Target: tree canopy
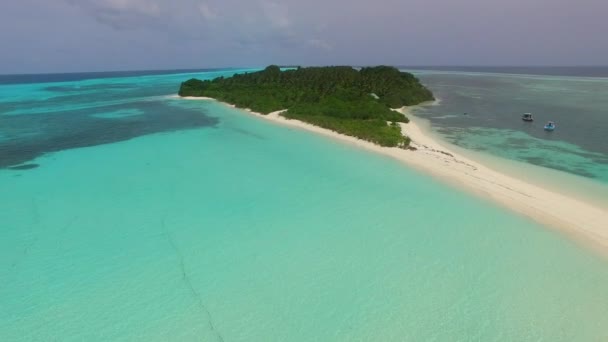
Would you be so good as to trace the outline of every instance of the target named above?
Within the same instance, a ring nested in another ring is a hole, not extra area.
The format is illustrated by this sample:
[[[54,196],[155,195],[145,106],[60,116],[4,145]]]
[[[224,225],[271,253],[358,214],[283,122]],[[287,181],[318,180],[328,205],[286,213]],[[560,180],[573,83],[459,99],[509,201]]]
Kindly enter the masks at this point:
[[[228,78],[221,77],[211,80],[191,79],[181,84],[179,96],[205,96],[265,114],[279,110],[288,109],[281,114],[287,118],[296,119],[373,142],[383,146],[405,146],[410,141],[402,135],[398,122],[409,122],[405,116],[390,109],[433,100],[433,94],[418,81],[413,75],[388,66],[367,67],[357,70],[347,66],[300,68],[282,71],[278,66],[272,65],[259,72],[237,74]]]

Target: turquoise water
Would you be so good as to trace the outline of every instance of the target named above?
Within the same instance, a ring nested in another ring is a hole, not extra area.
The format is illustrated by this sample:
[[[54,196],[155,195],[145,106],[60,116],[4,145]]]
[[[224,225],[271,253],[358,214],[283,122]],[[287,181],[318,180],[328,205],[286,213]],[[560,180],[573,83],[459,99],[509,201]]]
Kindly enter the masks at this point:
[[[608,142],[606,138],[608,126],[608,78],[600,77],[517,75],[490,73],[477,73],[469,71],[415,71],[418,77],[429,86],[441,101],[439,105],[427,106],[416,111],[416,115],[431,121],[434,129],[441,137],[457,146],[495,156],[561,171],[590,179],[607,188],[604,196],[608,196]],[[557,122],[556,132],[543,131],[543,125],[549,120]],[[532,123],[524,122],[519,118],[526,112],[532,113],[536,120]],[[597,68],[600,75],[604,75],[607,68]],[[594,68],[583,69],[581,74],[586,75]],[[539,68],[539,73],[555,70]],[[578,69],[570,67],[569,74],[575,73]]]
[[[21,91],[2,88],[0,92],[16,94],[0,113],[4,169],[0,169],[0,341],[354,341],[471,341],[591,341],[608,339],[608,261],[556,232],[438,182],[395,161],[313,134],[275,125],[214,102],[180,100],[167,96],[184,75],[159,76],[68,82],[63,90],[48,90],[48,84],[19,85]],[[89,100],[77,99],[64,93],[82,82],[94,83]],[[24,160],[18,146],[26,146],[34,159]],[[16,165],[35,165],[27,170],[7,168]],[[30,111],[24,103],[36,98]],[[37,96],[50,91],[45,101]]]

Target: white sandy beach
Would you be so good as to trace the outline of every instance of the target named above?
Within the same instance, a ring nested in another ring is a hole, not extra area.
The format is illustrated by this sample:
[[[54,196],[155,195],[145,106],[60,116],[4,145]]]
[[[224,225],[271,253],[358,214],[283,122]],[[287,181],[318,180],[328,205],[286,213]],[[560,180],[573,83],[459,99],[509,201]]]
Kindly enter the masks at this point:
[[[263,119],[283,125],[306,130],[334,138],[394,158],[446,182],[492,200],[516,212],[529,217],[542,224],[557,228],[579,241],[585,242],[605,253],[608,252],[608,211],[595,205],[518,179],[494,170],[455,152],[427,134],[412,120],[407,124],[401,124],[403,133],[412,139],[411,145],[415,150],[382,147],[363,140],[344,135],[297,120],[289,120],[279,115],[281,111],[274,112],[266,115],[244,110]],[[184,99],[214,100],[210,98],[195,97]],[[410,108],[401,108],[401,113],[408,114]]]

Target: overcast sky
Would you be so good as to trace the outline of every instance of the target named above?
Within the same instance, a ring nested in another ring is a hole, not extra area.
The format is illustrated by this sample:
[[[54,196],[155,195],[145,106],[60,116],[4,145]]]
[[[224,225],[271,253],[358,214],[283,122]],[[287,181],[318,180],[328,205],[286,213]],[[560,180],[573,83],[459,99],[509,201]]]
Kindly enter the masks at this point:
[[[377,64],[410,65],[608,65],[608,0],[299,0],[0,0],[0,73],[163,69],[241,66],[263,66],[269,64],[327,65],[332,64],[366,65]]]

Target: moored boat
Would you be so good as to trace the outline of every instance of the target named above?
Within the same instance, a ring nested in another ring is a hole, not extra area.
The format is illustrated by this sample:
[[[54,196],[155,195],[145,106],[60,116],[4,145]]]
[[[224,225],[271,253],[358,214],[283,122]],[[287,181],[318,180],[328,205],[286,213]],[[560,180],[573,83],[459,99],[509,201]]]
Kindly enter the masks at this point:
[[[534,121],[533,117],[531,113],[524,113],[522,116],[522,120],[527,122],[531,122]]]

